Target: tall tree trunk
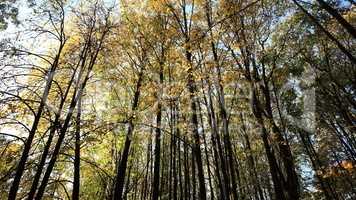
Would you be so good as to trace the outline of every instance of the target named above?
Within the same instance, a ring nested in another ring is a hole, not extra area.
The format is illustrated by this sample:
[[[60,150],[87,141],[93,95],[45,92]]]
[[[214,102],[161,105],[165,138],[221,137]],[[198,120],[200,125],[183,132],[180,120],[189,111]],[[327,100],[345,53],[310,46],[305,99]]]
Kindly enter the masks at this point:
[[[242,133],[245,140],[246,146],[247,155],[247,159],[248,165],[251,171],[250,172],[253,184],[254,189],[255,191],[255,195],[256,199],[264,200],[264,198],[262,190],[260,185],[259,180],[257,173],[254,157],[253,158],[252,151],[250,141],[246,128],[244,120],[242,113],[240,113],[240,117],[242,125]]]
[[[177,115],[175,114],[176,110],[175,111],[175,107],[173,104],[172,109],[173,111],[172,116],[174,120],[173,121],[173,126],[172,133],[175,134],[170,137],[173,137],[172,143],[173,153],[173,164],[172,168],[173,184],[173,188],[172,186],[173,192],[173,200],[177,200],[178,186],[177,169],[177,157],[176,159],[177,153],[177,144],[176,146],[177,141],[176,134],[179,134],[176,132],[180,130],[176,129],[177,123]]]
[[[73,185],[72,200],[79,200],[80,188],[80,148],[81,143],[80,139],[81,117],[81,111],[82,98],[79,98],[78,102],[77,111],[76,121],[75,140],[75,148],[74,167],[74,178]]]
[[[189,92],[191,117],[190,121],[192,128],[192,132],[194,143],[192,148],[192,152],[194,155],[194,160],[196,161],[196,165],[198,174],[199,190],[199,200],[206,200],[206,191],[204,175],[203,168],[202,158],[200,146],[200,137],[198,131],[198,126],[196,93],[197,91],[193,73],[193,62],[191,49],[187,46],[190,46],[190,23],[188,18],[187,9],[187,2],[184,0],[181,7],[183,20],[182,21],[178,18],[176,18],[178,23],[181,25],[181,30],[185,40],[184,42],[185,48],[185,56],[187,63],[188,67],[187,74],[188,74],[187,81],[187,88]]]
[[[147,144],[146,163],[146,167],[145,171],[144,182],[142,188],[141,196],[141,200],[146,200],[148,198],[149,188],[149,177],[151,157],[151,152],[152,140],[150,135],[148,144]],[[152,127],[151,129],[151,133],[152,135]]]
[[[192,154],[191,166],[192,168],[192,179],[191,183],[192,187],[192,196],[191,194],[192,200],[196,200],[196,181],[197,183],[196,178],[196,167],[195,158],[195,154]]]
[[[51,127],[49,135],[42,153],[40,161],[37,168],[35,176],[34,176],[30,191],[28,194],[27,200],[31,200],[34,198],[43,169],[45,165],[46,160],[56,131],[59,129],[59,122],[63,107],[68,96],[69,92],[74,80],[76,72],[79,66],[80,62],[79,61],[72,75],[65,92],[63,98],[62,96],[61,100],[57,113],[55,114],[55,118],[52,127]]]
[[[268,137],[268,133],[265,127],[263,118],[262,117],[262,111],[258,102],[255,89],[252,83],[251,82],[252,94],[253,92],[252,102],[253,112],[262,130],[262,138],[267,157],[269,165],[273,183],[275,191],[276,199],[281,200],[287,200],[284,193],[284,189],[283,187],[284,183],[284,179],[278,165],[277,161],[275,157],[274,152],[270,145]]]
[[[219,61],[215,44],[213,39],[213,35],[211,31],[212,29],[212,25],[210,12],[211,12],[210,0],[206,0],[206,7],[205,12],[208,26],[210,31],[211,49],[213,54],[214,62],[216,66],[218,81],[217,79],[219,105],[220,113],[222,119],[223,125],[223,129],[224,137],[223,135],[226,150],[228,155],[227,162],[230,169],[231,181],[232,185],[231,190],[232,190],[233,198],[236,200],[238,200],[237,186],[233,160],[234,160],[233,152],[229,132],[227,114],[225,104],[224,91],[223,87],[221,83],[221,75]]]
[[[128,119],[128,128],[125,140],[123,151],[120,162],[118,166],[115,185],[114,194],[114,200],[122,200],[123,189],[124,185],[125,175],[129,153],[134,127],[132,116]],[[141,92],[141,87],[143,79],[143,75],[144,69],[141,69],[138,78],[136,85],[135,92],[133,99],[132,107],[131,108],[132,112],[135,112],[138,106],[140,94]]]
[[[21,157],[17,167],[14,179],[9,192],[8,200],[15,200],[17,195],[17,193],[20,183],[21,178],[25,169],[26,162],[28,158],[32,143],[43,111],[45,107],[52,83],[58,65],[62,50],[65,44],[65,42],[61,41],[57,54],[47,74],[46,83],[44,91],[42,95],[38,109],[36,114],[30,131],[27,139],[25,143]]]
[[[209,121],[210,126],[212,130],[212,142],[214,155],[214,159],[216,167],[216,173],[218,177],[218,179],[220,190],[220,198],[224,200],[228,199],[228,195],[230,194],[229,183],[229,181],[226,168],[225,161],[223,154],[222,146],[220,141],[220,137],[218,133],[218,129],[216,119],[215,112],[213,104],[212,95],[212,91],[211,86],[209,81],[208,84],[208,100],[210,101],[207,101],[206,97],[204,98],[207,105],[207,110]],[[221,169],[221,174],[220,172]]]
[[[182,160],[181,155],[181,142],[180,138],[177,142],[178,158],[178,169],[179,181],[179,192],[180,200],[183,200],[184,196],[183,184],[182,167],[182,163],[181,165]],[[178,118],[180,117],[179,112],[179,108],[177,103],[175,106],[175,107],[176,123],[176,129],[177,137],[179,138],[181,137],[180,133],[179,122],[180,119]]]
[[[156,131],[155,140],[154,161],[154,167],[153,188],[153,195],[152,199],[154,200],[158,200],[160,191],[159,193],[160,177],[159,178],[160,170],[160,162],[161,134],[161,128],[162,108],[161,97],[159,96],[162,92],[163,82],[164,79],[163,74],[163,63],[160,63],[160,73],[159,71],[160,87],[159,85],[160,91],[155,95],[157,95],[157,99],[158,105],[157,105],[156,126]]]
[[[67,130],[69,127],[72,116],[77,103],[79,98],[81,98],[84,89],[90,77],[91,72],[96,62],[99,52],[100,51],[105,37],[109,30],[105,30],[102,34],[99,40],[95,50],[91,56],[89,61],[88,68],[86,74],[82,83],[80,83],[80,79],[81,79],[85,64],[86,58],[82,58],[82,64],[81,69],[78,76],[78,82],[73,95],[71,102],[69,106],[68,113],[60,130],[59,136],[56,144],[46,171],[43,178],[37,193],[35,200],[41,200],[53,169],[59,154],[61,146],[65,137]],[[89,36],[90,37],[92,36],[90,31]],[[92,42],[87,42],[90,44]]]
[[[188,157],[189,153],[188,145],[185,143],[184,144],[184,176],[184,199],[189,200],[190,198],[190,180],[189,165],[189,161]],[[186,137],[184,137],[185,142],[186,140]]]
[[[169,142],[166,143],[169,143],[169,155],[168,160],[169,158],[168,173],[168,179],[167,177],[168,183],[168,199],[172,199],[173,191],[173,164],[174,156],[173,158],[174,145],[173,147],[174,141],[174,125],[173,108],[171,103],[170,106],[170,114],[169,121],[170,130],[171,134]]]
[[[132,165],[129,165],[128,170],[128,172],[126,178],[126,184],[125,182],[126,187],[124,192],[123,193],[123,200],[127,200],[127,198],[129,191],[129,187],[131,179],[131,175]]]
[[[320,170],[325,171],[322,169],[320,169],[321,163],[319,158],[310,140],[308,133],[304,132],[300,129],[299,134],[300,137],[306,152],[308,156],[311,161],[312,166],[314,170],[314,171],[318,172]],[[327,179],[322,178],[320,174],[316,172],[316,176],[320,184],[322,190],[327,200],[331,200],[333,199],[337,200],[339,199],[332,187]]]
[[[197,90],[196,89],[196,84],[193,78],[192,64],[192,57],[191,52],[187,51],[186,52],[186,58],[190,66],[189,65],[188,76],[188,82],[187,84],[189,92],[190,99],[191,117],[191,124],[193,127],[193,132],[194,144],[192,150],[195,156],[194,160],[195,159],[197,167],[198,176],[199,188],[199,196],[200,200],[206,200],[206,192],[204,176],[202,160],[200,145],[200,137],[198,131],[198,120],[197,115],[196,98],[195,94]]]
[[[208,177],[209,184],[210,190],[211,199],[213,200],[214,198],[214,188],[213,188],[211,175],[210,162],[207,148],[207,144],[204,125],[202,110],[200,104],[201,103],[198,103],[198,107],[199,111],[200,121],[202,130],[202,134],[204,146],[204,151],[206,158],[207,165]]]
[[[270,91],[267,79],[265,72],[265,66],[262,62],[262,71],[263,85],[260,84],[260,87],[264,95],[265,101],[265,109],[267,113],[267,118],[272,126],[273,135],[276,136],[276,141],[278,148],[284,167],[286,174],[286,189],[288,193],[288,199],[299,199],[300,195],[299,188],[299,184],[297,174],[295,170],[295,166],[293,157],[287,138],[284,138],[280,128],[279,128],[274,120],[274,117],[272,111],[272,107]],[[254,58],[253,61],[255,72],[257,68]]]

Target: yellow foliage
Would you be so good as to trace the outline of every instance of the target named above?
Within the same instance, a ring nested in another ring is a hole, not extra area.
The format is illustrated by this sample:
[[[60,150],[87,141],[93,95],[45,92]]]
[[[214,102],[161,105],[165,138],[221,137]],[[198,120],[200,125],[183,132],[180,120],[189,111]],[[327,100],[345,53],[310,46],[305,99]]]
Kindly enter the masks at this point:
[[[148,0],[147,2],[147,6],[149,10],[150,9],[156,12],[164,13],[168,13],[169,12],[169,8],[166,4],[164,0]]]
[[[350,161],[344,160],[341,162],[341,166],[346,170],[349,172],[352,172],[354,170],[354,166],[352,162]]]

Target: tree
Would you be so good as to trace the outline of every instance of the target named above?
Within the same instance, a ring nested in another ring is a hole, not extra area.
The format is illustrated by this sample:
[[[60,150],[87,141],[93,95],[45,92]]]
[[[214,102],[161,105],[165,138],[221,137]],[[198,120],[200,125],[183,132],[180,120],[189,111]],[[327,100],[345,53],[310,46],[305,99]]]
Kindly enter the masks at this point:
[[[321,1],[314,2],[262,0],[253,1],[209,0],[157,0],[141,1],[123,0],[118,2],[97,0],[83,1],[52,1],[37,1],[31,9],[32,16],[22,13],[26,19],[15,29],[8,29],[2,38],[0,52],[0,198],[17,199],[120,199],[227,200],[238,199],[261,200],[354,199],[356,179],[355,100],[355,82],[356,72],[354,67],[355,43],[352,33],[355,16],[352,12],[353,2]],[[21,4],[12,4],[22,10]]]

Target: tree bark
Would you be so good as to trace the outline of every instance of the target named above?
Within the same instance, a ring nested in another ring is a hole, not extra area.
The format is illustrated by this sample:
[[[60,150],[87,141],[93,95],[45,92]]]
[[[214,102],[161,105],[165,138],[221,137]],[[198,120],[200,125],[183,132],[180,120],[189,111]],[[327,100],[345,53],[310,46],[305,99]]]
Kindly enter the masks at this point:
[[[73,185],[72,200],[79,200],[80,188],[80,148],[81,143],[80,139],[81,123],[81,111],[82,98],[79,98],[78,102],[77,111],[76,121],[75,140],[75,148],[74,167],[74,178]]]
[[[28,158],[32,143],[43,111],[45,107],[54,76],[59,63],[59,61],[61,54],[63,48],[65,44],[65,42],[61,41],[58,51],[58,52],[47,74],[47,79],[45,88],[41,98],[40,104],[39,106],[36,114],[28,137],[25,143],[21,157],[17,167],[14,179],[9,192],[8,200],[15,200],[16,198],[18,189],[20,184],[21,178],[25,169],[26,162]]]
[[[339,12],[323,0],[317,0],[317,1],[323,9],[324,9],[331,15],[347,30],[349,34],[353,36],[353,38],[356,38],[356,29],[348,22],[338,13]]]
[[[345,48],[343,44],[342,44],[328,31],[320,24],[314,16],[313,16],[296,1],[298,0],[291,0],[300,8],[304,14],[308,16],[311,20],[321,31],[325,33],[327,37],[335,43],[338,47],[349,59],[353,64],[356,64],[356,58],[352,55],[350,51]]]
[[[133,130],[134,132],[133,115],[128,121],[128,128],[127,132],[124,146],[123,151],[120,162],[118,166],[117,172],[116,179],[114,194],[114,200],[122,200],[123,196],[123,189],[124,185],[125,175],[129,153],[132,138]],[[135,112],[138,106],[140,94],[141,87],[143,79],[143,75],[144,69],[141,69],[136,86],[135,92],[133,100],[132,109],[131,107],[132,112]]]
[[[153,195],[152,199],[154,200],[158,200],[160,191],[159,193],[160,177],[159,178],[160,170],[160,162],[161,134],[161,128],[162,108],[161,97],[159,96],[162,92],[162,89],[159,90],[161,91],[157,93],[157,104],[158,102],[157,108],[156,123],[157,129],[156,127],[155,142],[154,159],[155,159],[154,163],[154,167],[153,188]],[[160,84],[159,88],[162,88],[164,76],[163,75],[163,63],[160,63],[160,70],[159,74]]]
[[[66,100],[69,92],[74,80],[76,72],[78,68],[78,64],[69,82],[63,97],[62,97],[57,113],[55,114],[55,118],[52,127],[51,127],[49,135],[42,153],[40,161],[37,168],[36,173],[33,179],[29,194],[28,195],[27,200],[31,200],[34,198],[43,169],[45,165],[46,160],[49,153],[50,147],[52,143],[55,133],[59,128],[60,124],[59,122],[63,107]]]
[[[95,50],[90,58],[86,75],[81,85],[79,80],[80,80],[82,76],[82,71],[83,73],[86,58],[83,58],[82,63],[81,69],[79,73],[77,86],[73,94],[73,96],[69,106],[68,113],[64,121],[64,123],[60,130],[59,136],[47,168],[37,193],[35,200],[41,200],[45,191],[47,184],[53,169],[59,154],[61,146],[65,137],[67,130],[69,127],[73,112],[76,106],[78,101],[81,97],[84,89],[90,77],[90,74],[94,66],[98,56],[99,52],[101,49],[103,42],[108,30],[105,30],[102,34],[98,42],[99,43]],[[91,33],[90,34],[91,37]]]

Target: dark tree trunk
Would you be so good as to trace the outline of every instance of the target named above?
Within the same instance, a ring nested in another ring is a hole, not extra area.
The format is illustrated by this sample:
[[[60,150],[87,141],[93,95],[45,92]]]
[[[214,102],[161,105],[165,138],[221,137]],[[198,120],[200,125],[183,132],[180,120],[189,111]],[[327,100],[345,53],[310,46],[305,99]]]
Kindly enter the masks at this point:
[[[189,164],[189,156],[188,158],[189,152],[188,146],[185,142],[184,144],[184,198],[187,200],[191,199],[190,198],[190,181]],[[185,136],[184,139],[186,141],[187,141]]]
[[[196,178],[196,169],[195,156],[196,155],[192,154],[191,167],[192,165],[192,179],[191,183],[192,187],[192,196],[191,194],[192,200],[196,200],[196,181],[197,183]]]
[[[228,199],[228,195],[230,194],[229,184],[225,162],[225,159],[223,159],[223,152],[218,131],[214,107],[213,104],[211,86],[209,81],[208,84],[208,97],[209,101],[206,100],[206,97],[204,98],[207,105],[207,110],[209,121],[210,126],[212,130],[212,143],[213,147],[214,159],[216,167],[216,174],[217,174],[220,191],[220,198],[224,200]],[[221,174],[220,172],[221,169]]]
[[[169,155],[168,176],[167,180],[168,182],[168,199],[172,199],[173,191],[173,161],[174,159],[173,154],[174,148],[173,144],[174,136],[174,121],[172,103],[170,106],[170,115],[169,119],[170,121],[169,123],[171,135],[170,137],[170,141],[166,143],[169,143]]]
[[[267,113],[267,118],[272,126],[272,131],[275,136],[281,159],[283,163],[286,174],[286,188],[288,195],[288,199],[299,199],[300,195],[299,188],[299,184],[297,174],[295,170],[295,166],[293,157],[287,138],[283,137],[281,130],[274,121],[274,117],[272,112],[272,108],[271,97],[268,83],[265,72],[265,66],[262,62],[262,76],[264,85],[259,85],[264,95],[265,101],[265,109]],[[257,67],[253,59],[253,64],[256,72]]]
[[[306,152],[308,156],[311,161],[312,166],[315,172],[316,171],[321,170],[320,168],[321,164],[320,160],[310,140],[308,133],[304,132],[300,129],[299,134],[302,142]],[[333,199],[337,200],[339,199],[333,188],[330,184],[328,180],[321,177],[319,173],[316,173],[316,176],[320,184],[320,186],[327,200],[331,200]]]
[[[47,184],[53,169],[59,154],[61,146],[65,137],[68,127],[69,129],[71,119],[75,108],[78,101],[81,97],[84,89],[90,77],[90,74],[94,66],[103,43],[103,41],[107,33],[107,30],[102,33],[102,34],[98,45],[93,53],[90,58],[87,71],[83,81],[80,85],[80,81],[84,67],[86,58],[82,58],[82,64],[80,72],[78,78],[78,82],[73,95],[71,102],[69,106],[68,113],[64,121],[64,123],[60,130],[59,136],[56,144],[46,171],[43,178],[37,193],[35,200],[41,200],[45,191]],[[90,37],[92,33],[89,33]],[[87,42],[90,44],[92,42]]]
[[[284,183],[284,179],[283,178],[276,159],[273,150],[270,145],[268,137],[268,133],[265,127],[264,122],[262,116],[262,111],[259,104],[258,100],[257,100],[255,88],[251,86],[253,94],[253,99],[252,104],[254,116],[255,116],[262,130],[262,138],[267,157],[269,165],[273,183],[275,191],[276,199],[281,200],[287,200],[285,196],[283,187]]]
[[[211,197],[212,200],[214,199],[214,188],[213,188],[211,175],[210,162],[207,148],[207,144],[205,132],[204,130],[205,130],[202,111],[200,104],[199,102],[198,104],[199,112],[201,127],[202,125],[202,134],[204,146],[204,151],[206,158],[207,165],[208,177],[209,185],[210,189]]]
[[[155,141],[154,160],[154,168],[153,187],[153,194],[152,199],[154,200],[158,200],[159,196],[160,176],[159,178],[160,170],[160,162],[161,134],[161,126],[162,110],[161,97],[158,96],[161,94],[162,90],[158,93],[160,94],[157,93],[157,100],[158,104],[157,107],[156,124],[157,128],[156,129]],[[160,87],[162,87],[164,78],[163,75],[163,63],[160,63],[160,70],[159,74],[160,82]]]
[[[349,34],[353,36],[353,38],[356,38],[356,29],[342,17],[343,16],[339,14],[337,10],[332,7],[327,3],[323,0],[317,0],[317,1],[323,9],[324,9],[338,21],[349,33]]]
[[[59,61],[61,53],[65,43],[61,42],[59,49],[54,61],[51,66],[47,74],[46,83],[46,85],[40,101],[40,105],[39,106],[36,114],[28,137],[25,143],[21,157],[17,167],[13,182],[10,188],[8,199],[9,200],[15,200],[17,195],[17,193],[20,183],[21,178],[25,169],[26,162],[28,158],[32,143],[43,111],[44,110],[52,83]]]
[[[242,113],[240,113],[240,117],[242,125],[242,130],[246,145],[247,159],[248,165],[250,169],[251,178],[252,178],[253,185],[255,192],[255,198],[257,199],[264,200],[264,196],[260,185],[259,180],[257,173],[254,157],[253,158],[252,151],[250,141],[246,128]]]
[[[122,200],[123,189],[124,185],[125,175],[129,153],[134,127],[132,116],[128,121],[128,128],[127,132],[123,151],[120,162],[118,166],[117,172],[116,179],[114,194],[114,200]],[[133,112],[137,109],[139,101],[141,87],[143,79],[143,73],[144,69],[141,69],[136,85],[135,93],[133,99],[132,107],[131,109]]]
[[[349,50],[346,49],[343,44],[342,44],[328,31],[318,22],[318,20],[305,9],[299,4],[297,0],[292,0],[297,6],[297,7],[301,9],[304,14],[308,16],[311,20],[321,31],[325,33],[327,37],[335,43],[338,47],[349,59],[353,64],[356,64],[356,59]]]
[[[181,142],[180,138],[177,142],[178,158],[178,169],[177,167],[179,178],[179,192],[180,200],[183,200],[184,195],[183,184],[182,168],[181,159],[182,161],[181,154]],[[175,110],[176,120],[176,130],[177,136],[178,138],[182,137],[180,136],[179,121],[179,117],[180,117],[179,113],[179,109],[178,105],[175,105]]]
[[[172,128],[173,126],[172,133],[174,134],[172,137],[172,141],[173,155],[172,157],[173,161],[172,171],[173,181],[173,188],[172,186],[173,192],[173,200],[177,200],[178,186],[177,169],[177,157],[176,159],[177,153],[177,149],[176,145],[177,141],[176,134],[178,134],[175,130],[179,131],[180,130],[176,129],[177,123],[177,116],[175,113],[176,111],[174,106],[172,106],[173,113],[172,114],[173,121]]]
[[[129,187],[131,179],[131,175],[132,165],[129,165],[128,170],[128,172],[126,178],[126,184],[125,182],[126,187],[124,192],[123,193],[123,200],[127,200],[127,198],[129,191]]]
[[[73,185],[72,200],[79,200],[80,188],[80,146],[81,144],[80,139],[81,113],[81,97],[78,101],[77,114],[76,121],[75,140],[75,148],[74,167],[74,178]]]
[[[144,179],[143,185],[142,187],[141,200],[146,200],[148,198],[149,188],[149,179],[150,165],[151,155],[151,151],[152,141],[151,136],[150,134],[148,145],[147,143],[147,148],[146,159],[147,159],[146,163],[146,167]],[[152,127],[151,129],[151,135],[152,133]]]
[[[59,129],[59,122],[62,110],[68,95],[71,87],[73,83],[78,66],[80,62],[78,62],[78,64],[72,75],[72,76],[69,82],[63,97],[62,96],[61,101],[52,126],[47,140],[41,156],[41,158],[37,168],[35,176],[34,176],[30,191],[28,195],[27,200],[31,200],[34,198],[43,169],[45,165],[46,160],[49,153],[50,148],[56,131]]]
[[[198,175],[199,189],[199,196],[200,200],[206,200],[206,192],[204,176],[202,160],[200,145],[200,137],[198,131],[198,120],[197,115],[196,98],[195,94],[197,90],[196,89],[196,84],[193,78],[192,66],[190,66],[188,72],[188,82],[187,84],[189,92],[190,98],[190,106],[192,114],[191,115],[191,124],[193,127],[193,132],[194,144],[192,150],[195,157],[196,158],[194,158],[196,162]],[[192,56],[190,52],[186,50],[186,58],[188,61],[189,65],[192,65]]]

